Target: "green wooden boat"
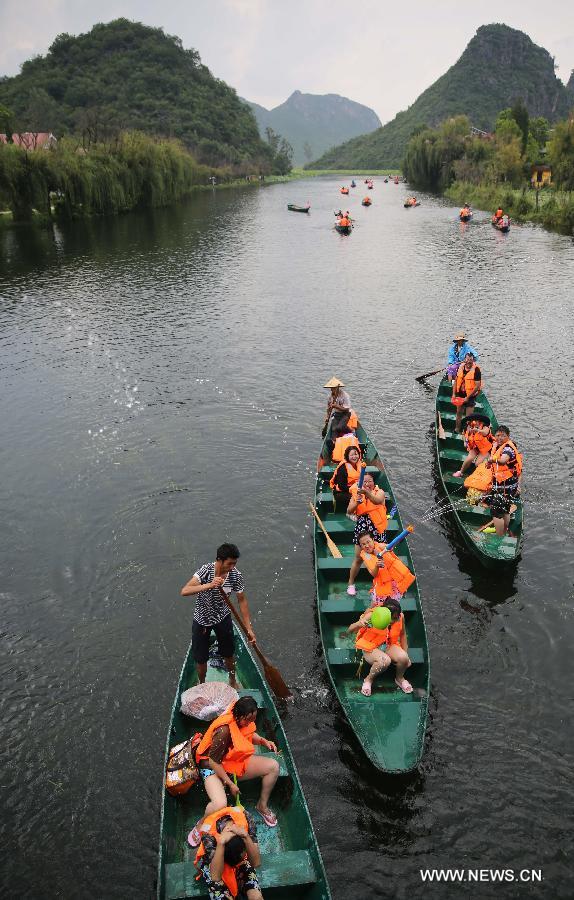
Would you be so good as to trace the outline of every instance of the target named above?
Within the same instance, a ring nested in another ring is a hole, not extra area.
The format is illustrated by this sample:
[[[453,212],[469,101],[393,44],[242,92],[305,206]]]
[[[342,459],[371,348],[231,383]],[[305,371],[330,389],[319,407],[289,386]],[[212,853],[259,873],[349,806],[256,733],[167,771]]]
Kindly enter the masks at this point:
[[[436,427],[436,452],[440,477],[443,489],[451,502],[450,508],[457,526],[466,544],[485,566],[492,567],[515,562],[519,558],[522,540],[523,524],[523,506],[521,500],[517,500],[517,509],[511,520],[510,527],[513,536],[500,537],[495,534],[486,534],[480,531],[481,527],[488,524],[492,518],[488,507],[472,505],[465,502],[466,490],[464,486],[464,478],[454,478],[453,473],[458,470],[466,456],[462,437],[455,432],[456,408],[451,402],[452,384],[444,377],[438,388],[436,399],[437,425],[439,412],[446,437],[440,440]],[[475,412],[485,414],[490,418],[492,430],[496,430],[498,422],[485,394],[480,392],[475,407]]]
[[[314,531],[316,585],[320,631],[326,665],[335,691],[350,725],[368,757],[378,769],[391,773],[408,772],[417,766],[422,756],[427,722],[430,665],[425,626],[418,588],[416,580],[402,599],[402,607],[405,615],[410,658],[413,663],[406,674],[415,689],[407,696],[394,685],[394,665],[375,680],[371,698],[364,697],[360,692],[362,680],[356,673],[363,654],[354,649],[355,635],[347,634],[346,629],[370,604],[371,578],[363,565],[356,582],[357,592],[353,598],[346,593],[350,568],[354,554],[353,536],[354,523],[346,517],[345,511],[333,512],[333,493],[328,484],[335,467],[329,464],[321,467],[317,477],[315,505],[328,533],[343,554],[341,559],[331,557],[324,536],[316,523]],[[381,462],[378,451],[360,425],[357,432],[368,471],[372,473],[377,485],[385,490],[389,512],[396,502],[387,474],[380,470]],[[404,529],[398,509],[388,523],[386,535],[390,539]],[[397,547],[397,555],[414,572],[406,538]],[[328,459],[324,444],[321,459]]]
[[[297,212],[306,213],[310,212],[310,205],[305,206],[301,206],[294,204],[288,204],[287,206],[288,210]]]
[[[239,631],[235,628],[237,655],[237,676],[243,688],[239,694],[253,696],[258,702],[257,730],[262,735],[275,742],[280,750],[281,771],[270,804],[278,818],[278,827],[269,829],[255,812],[262,864],[258,872],[266,900],[291,900],[295,894],[305,900],[330,900],[330,893],[323,864],[293,758],[277,711],[266,684]],[[204,879],[196,880],[197,871],[194,865],[195,851],[187,845],[187,835],[204,811],[207,797],[201,784],[197,784],[185,795],[175,798],[164,791],[162,782],[162,799],[157,900],[175,900],[179,898],[207,898]],[[172,712],[166,747],[166,761],[169,748],[189,737],[198,730],[205,731],[208,723],[185,716],[180,712],[180,698],[183,691],[197,683],[195,666],[190,647],[181,672]],[[259,789],[259,780],[242,784],[242,801],[248,810],[254,811]],[[207,680],[227,681],[227,674],[209,666]]]
[[[350,234],[352,230],[352,224],[350,225],[343,225],[335,224],[335,229],[338,233],[346,235]]]

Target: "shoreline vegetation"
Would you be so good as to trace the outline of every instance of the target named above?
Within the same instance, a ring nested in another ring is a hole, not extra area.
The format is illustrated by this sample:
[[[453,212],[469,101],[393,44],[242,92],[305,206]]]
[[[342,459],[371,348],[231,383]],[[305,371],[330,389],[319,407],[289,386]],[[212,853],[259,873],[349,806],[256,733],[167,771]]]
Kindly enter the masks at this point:
[[[97,216],[115,215],[139,209],[167,206],[187,198],[197,191],[238,187],[253,187],[330,175],[395,175],[399,170],[344,170],[340,172],[328,170],[310,171],[296,168],[285,174],[239,174],[230,167],[211,167],[201,163],[177,140],[155,138],[140,132],[126,132],[117,136],[111,144],[93,144],[86,149],[76,138],[64,137],[51,149],[30,150],[12,143],[0,144],[0,225],[31,223],[46,224],[53,220],[64,221]]]
[[[435,128],[421,127],[412,135],[406,150],[403,169],[406,179],[413,187],[441,194],[456,203],[467,203],[492,212],[499,206],[517,222],[531,222],[566,235],[574,234],[574,114],[551,127],[544,117],[531,118],[522,102],[518,101],[513,107],[500,111],[493,134],[472,134],[469,119],[465,116],[457,116],[445,121]]]

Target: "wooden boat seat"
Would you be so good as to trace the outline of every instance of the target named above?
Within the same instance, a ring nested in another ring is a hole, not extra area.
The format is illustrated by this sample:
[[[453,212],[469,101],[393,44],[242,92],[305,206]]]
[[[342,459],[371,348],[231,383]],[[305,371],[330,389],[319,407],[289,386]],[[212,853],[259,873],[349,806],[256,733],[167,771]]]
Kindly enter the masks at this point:
[[[324,491],[320,492],[316,495],[317,504],[328,503],[332,506],[333,504],[333,491],[329,489]],[[385,496],[387,501],[392,501],[390,494],[385,490]]]
[[[331,536],[335,536],[354,532],[355,523],[344,515],[338,514],[334,516],[326,518],[323,522],[327,532]],[[387,521],[386,532],[392,532],[399,533],[399,525],[396,520],[392,519]]]
[[[467,454],[462,446],[460,450],[456,449],[440,449],[439,453],[441,458],[447,460],[451,460],[457,462],[462,462],[466,458]]]
[[[319,475],[331,477],[335,470],[336,466],[332,464],[323,465],[319,471]],[[375,476],[380,470],[377,466],[367,465],[366,468],[366,473],[369,473]]]
[[[353,555],[340,558],[331,557],[319,558],[316,559],[317,568],[323,570],[350,570],[350,567],[354,558],[354,553]],[[409,562],[406,556],[397,554],[398,558],[406,565],[408,566]]]
[[[258,690],[238,690],[239,697],[249,696],[253,698],[257,703],[258,708],[262,709],[265,705],[262,692]]]
[[[269,855],[262,852],[262,865],[257,871],[262,890],[278,887],[289,887],[315,883],[317,879],[310,854],[305,849]],[[191,859],[187,861],[168,864],[165,871],[165,900],[184,900],[184,898],[207,898],[208,894],[203,879],[196,881],[197,870]]]
[[[370,603],[370,595],[368,591],[358,591],[355,596],[343,595],[330,596],[320,601],[320,609],[321,613],[336,615],[340,614],[346,616],[347,618],[355,616],[358,618],[365,610]],[[404,613],[415,612],[417,608],[415,597],[407,594],[401,599],[401,607]]]
[[[351,649],[334,647],[327,650],[329,664],[333,666],[356,665],[360,659],[360,652],[353,648]],[[408,652],[410,660],[413,665],[425,663],[423,648],[409,647]]]

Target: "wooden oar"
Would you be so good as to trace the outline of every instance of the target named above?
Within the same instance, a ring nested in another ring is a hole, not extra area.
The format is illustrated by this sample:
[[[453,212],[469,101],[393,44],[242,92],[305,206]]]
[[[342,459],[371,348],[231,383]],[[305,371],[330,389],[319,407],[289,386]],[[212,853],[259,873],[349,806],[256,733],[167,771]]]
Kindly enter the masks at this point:
[[[327,532],[313,504],[310,501],[309,505],[312,512],[319,526],[323,532],[325,536],[328,548],[332,556],[336,558],[342,558],[342,554],[334,542],[330,537]]]
[[[446,434],[442,424],[442,421],[440,412],[438,412],[438,437],[441,441],[446,439]]]
[[[265,678],[275,696],[281,699],[285,699],[292,696],[291,692],[281,675],[278,669],[271,664],[260,650],[256,642],[249,643],[260,660],[262,665]],[[220,587],[220,592],[241,630],[249,641],[247,629],[241,617],[238,613],[221,586]]]
[[[421,382],[425,380],[427,378],[435,375],[441,372],[443,372],[445,367],[444,366],[434,371],[432,371],[424,374],[415,378],[416,382]]]

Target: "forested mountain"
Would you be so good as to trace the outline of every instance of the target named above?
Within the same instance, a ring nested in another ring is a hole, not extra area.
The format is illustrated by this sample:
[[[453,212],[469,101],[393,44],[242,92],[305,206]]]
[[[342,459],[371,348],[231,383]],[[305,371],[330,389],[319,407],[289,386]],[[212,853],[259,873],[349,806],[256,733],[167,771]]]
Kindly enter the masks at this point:
[[[489,131],[493,129],[498,112],[522,98],[531,116],[543,116],[551,122],[567,114],[574,91],[574,81],[570,80],[571,91],[555,75],[554,60],[546,50],[534,44],[526,34],[502,24],[492,24],[480,27],[457,62],[419,97],[407,110],[401,112],[390,122],[371,134],[359,137],[331,150],[313,163],[311,167],[328,168],[374,168],[400,166],[409,136],[422,125],[435,125],[452,116],[465,113],[477,128]]]
[[[250,163],[255,165],[270,158],[270,148],[261,140],[254,116],[232,88],[214,76],[202,63],[196,50],[184,49],[179,38],[165,34],[163,30],[123,19],[118,19],[107,24],[96,24],[89,33],[76,36],[62,34],[57,37],[46,54],[25,62],[18,77],[0,79],[0,103],[13,111],[19,131],[52,131],[58,136],[68,132],[80,132],[87,127],[97,131],[134,129],[149,133],[177,137],[193,150],[200,161],[212,165]]]
[[[370,132],[380,127],[380,120],[374,111],[363,105],[336,94],[319,95],[305,94],[297,90],[282,104],[270,110],[248,101],[256,117],[262,137],[265,137],[265,130],[268,126],[288,140],[294,151],[294,164],[303,165],[335,145],[355,136]]]

